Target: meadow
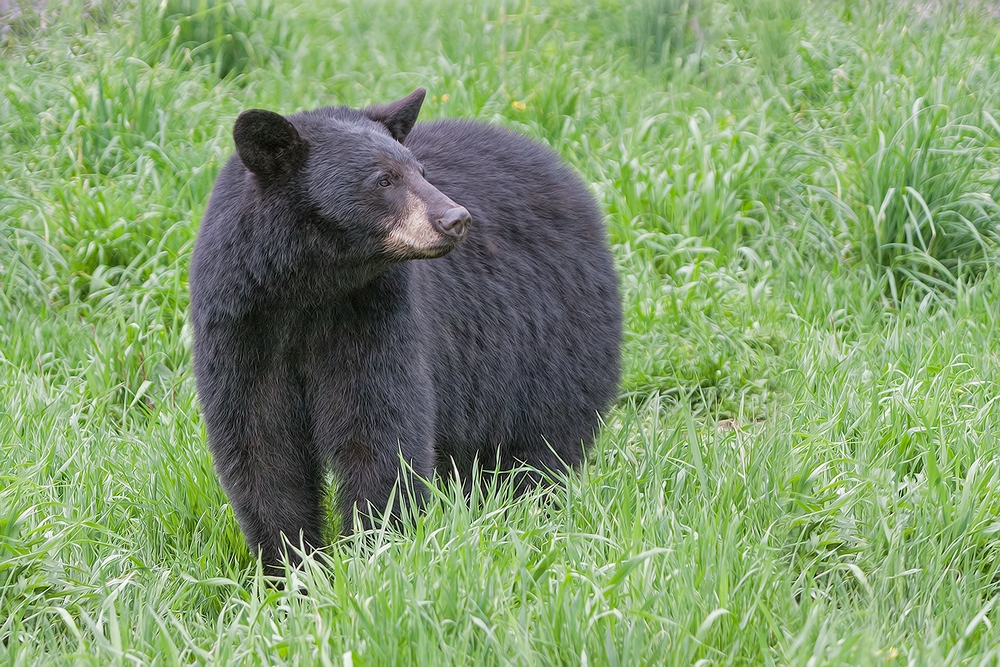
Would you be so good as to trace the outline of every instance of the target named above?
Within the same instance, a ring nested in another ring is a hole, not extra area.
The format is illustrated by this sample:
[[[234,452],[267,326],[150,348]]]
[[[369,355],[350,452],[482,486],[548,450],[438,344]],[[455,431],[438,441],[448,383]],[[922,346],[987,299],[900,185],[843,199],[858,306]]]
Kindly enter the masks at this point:
[[[982,1],[608,0],[273,0],[77,0],[67,3],[26,3],[0,24],[0,664],[476,665],[977,665],[1000,663],[1000,102],[1000,9]],[[249,552],[212,469],[191,373],[186,267],[214,176],[232,151],[232,121],[245,107],[290,112],[331,103],[357,106],[399,98],[419,85],[429,89],[422,118],[472,117],[521,131],[555,148],[583,177],[603,206],[621,279],[627,327],[622,388],[588,462],[551,496],[512,500],[507,488],[470,500],[441,487],[426,513],[402,528],[334,542],[326,564],[309,562],[295,577],[309,593],[269,585]]]

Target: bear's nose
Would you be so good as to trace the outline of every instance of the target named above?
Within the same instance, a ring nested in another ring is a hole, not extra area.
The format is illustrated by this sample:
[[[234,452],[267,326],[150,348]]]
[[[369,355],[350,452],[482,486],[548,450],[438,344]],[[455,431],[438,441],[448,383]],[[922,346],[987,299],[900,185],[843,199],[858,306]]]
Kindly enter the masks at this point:
[[[440,231],[447,236],[458,239],[464,235],[471,221],[471,216],[466,208],[460,206],[449,209],[442,217],[437,220],[437,226]]]

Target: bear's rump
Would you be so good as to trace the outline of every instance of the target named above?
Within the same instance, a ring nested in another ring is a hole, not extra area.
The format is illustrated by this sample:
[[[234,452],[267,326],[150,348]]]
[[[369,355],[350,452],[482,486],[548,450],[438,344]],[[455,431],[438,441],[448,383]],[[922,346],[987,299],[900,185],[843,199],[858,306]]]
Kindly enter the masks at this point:
[[[483,218],[483,213],[464,244],[443,259],[415,263],[414,297],[419,299],[436,397],[436,439],[440,448],[466,473],[474,454],[487,466],[497,450],[522,449],[541,451],[549,445],[570,464],[578,461],[584,445],[589,444],[598,423],[598,415],[613,399],[619,371],[620,311],[615,277],[606,248],[578,237],[565,244],[554,243],[542,232],[534,245],[505,237],[503,223]],[[537,226],[553,222],[535,219]]]

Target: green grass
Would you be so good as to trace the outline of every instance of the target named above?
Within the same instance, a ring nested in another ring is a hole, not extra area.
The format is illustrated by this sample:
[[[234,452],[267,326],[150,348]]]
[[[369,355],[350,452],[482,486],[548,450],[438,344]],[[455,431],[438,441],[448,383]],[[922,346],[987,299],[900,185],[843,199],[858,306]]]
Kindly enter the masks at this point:
[[[0,665],[69,664],[740,664],[996,664],[1000,659],[1000,207],[1000,22],[989,3],[797,3],[780,0],[709,2],[347,0],[335,3],[91,0],[24,10],[0,41]],[[551,145],[582,174],[605,208],[623,288],[628,328],[622,391],[588,463],[549,499],[511,500],[505,488],[469,503],[447,488],[405,530],[334,543],[327,561],[296,574],[310,595],[265,585],[212,470],[191,376],[186,279],[192,244],[216,172],[232,150],[231,124],[242,108],[295,109],[392,100],[421,84],[430,90],[422,117],[474,117],[522,131]]]

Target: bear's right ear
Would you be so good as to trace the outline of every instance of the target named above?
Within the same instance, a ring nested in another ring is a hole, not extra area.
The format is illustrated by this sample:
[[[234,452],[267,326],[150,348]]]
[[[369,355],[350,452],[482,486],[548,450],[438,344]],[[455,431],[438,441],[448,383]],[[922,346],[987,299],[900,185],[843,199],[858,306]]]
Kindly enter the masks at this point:
[[[285,117],[273,112],[255,109],[242,112],[236,120],[233,131],[236,148],[241,160],[247,169],[266,182],[273,182],[291,176],[304,162],[306,147],[294,126]]]

